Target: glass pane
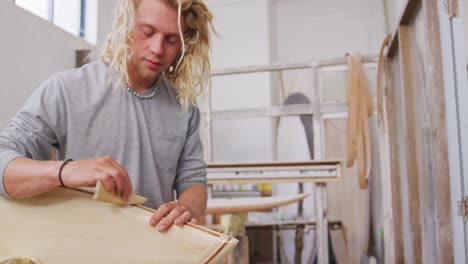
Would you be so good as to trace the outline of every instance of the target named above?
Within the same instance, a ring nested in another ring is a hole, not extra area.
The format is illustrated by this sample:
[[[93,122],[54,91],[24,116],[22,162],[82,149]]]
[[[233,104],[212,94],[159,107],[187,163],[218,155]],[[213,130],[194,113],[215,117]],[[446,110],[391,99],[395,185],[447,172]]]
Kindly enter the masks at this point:
[[[16,0],[15,3],[19,6],[31,12],[36,15],[45,19],[48,20],[49,2],[49,0]]]
[[[98,4],[97,0],[86,0],[85,9],[85,35],[84,33],[85,38],[89,43],[96,44],[97,42],[97,12]]]
[[[73,34],[78,36],[80,30],[81,4],[81,0],[68,0],[66,1],[54,1],[54,19],[53,17],[54,24],[67,31]]]

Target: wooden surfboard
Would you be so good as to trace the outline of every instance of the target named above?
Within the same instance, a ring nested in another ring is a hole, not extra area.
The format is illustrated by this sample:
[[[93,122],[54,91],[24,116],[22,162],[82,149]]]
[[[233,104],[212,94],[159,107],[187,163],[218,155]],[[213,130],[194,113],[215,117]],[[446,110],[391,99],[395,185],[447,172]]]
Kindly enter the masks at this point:
[[[0,256],[15,258],[29,258],[45,264],[64,263],[216,263],[223,259],[237,244],[238,240],[229,236],[189,223],[182,227],[172,226],[167,232],[162,234],[148,224],[151,215],[154,210],[140,206],[121,206],[93,200],[91,194],[76,190],[59,188],[53,191],[33,198],[21,200],[12,200],[0,197]]]
[[[303,200],[309,194],[301,194],[297,195],[281,196],[264,197],[242,198],[219,198],[209,199],[206,212],[208,214],[219,214],[236,213],[252,211],[262,211],[270,209],[289,204]]]

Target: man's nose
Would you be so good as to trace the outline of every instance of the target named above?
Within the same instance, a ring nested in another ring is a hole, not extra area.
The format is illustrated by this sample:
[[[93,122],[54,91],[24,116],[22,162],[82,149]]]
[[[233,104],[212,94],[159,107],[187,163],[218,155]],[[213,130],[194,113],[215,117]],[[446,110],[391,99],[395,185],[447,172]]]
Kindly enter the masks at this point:
[[[157,56],[162,55],[164,51],[164,40],[162,36],[155,35],[151,40],[150,47],[150,52]]]

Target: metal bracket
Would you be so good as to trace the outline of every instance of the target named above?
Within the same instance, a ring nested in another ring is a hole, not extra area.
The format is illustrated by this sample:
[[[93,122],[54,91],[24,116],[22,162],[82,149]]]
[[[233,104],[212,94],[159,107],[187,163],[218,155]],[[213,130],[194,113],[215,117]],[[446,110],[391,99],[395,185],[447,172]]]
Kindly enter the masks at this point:
[[[468,196],[464,196],[466,197],[463,197],[462,201],[458,201],[457,203],[458,211],[458,215],[462,217],[463,217],[463,221],[468,222]]]
[[[450,19],[457,17],[458,17],[458,8],[459,10],[458,0],[443,0],[444,9],[444,13],[448,15]]]

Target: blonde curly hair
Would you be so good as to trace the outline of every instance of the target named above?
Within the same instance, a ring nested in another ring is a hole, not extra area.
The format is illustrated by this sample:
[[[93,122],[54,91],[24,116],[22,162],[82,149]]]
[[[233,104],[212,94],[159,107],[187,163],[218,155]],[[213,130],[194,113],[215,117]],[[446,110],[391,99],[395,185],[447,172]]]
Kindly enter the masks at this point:
[[[210,28],[215,33],[212,23],[212,15],[202,0],[164,0],[179,11],[179,31],[181,30],[180,21],[180,16],[184,17],[186,28],[185,33],[179,32],[182,38],[182,48],[178,57],[173,64],[173,71],[166,71],[164,74],[175,86],[179,101],[183,109],[187,110],[190,105],[195,105],[197,96],[201,95],[209,82],[210,72],[209,54],[210,48]],[[131,44],[131,35],[135,22],[135,11],[142,0],[120,0],[118,4],[115,22],[112,30],[107,37],[105,45],[101,54],[101,60],[119,73],[121,83],[128,82],[127,63],[132,55]]]

